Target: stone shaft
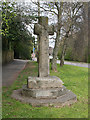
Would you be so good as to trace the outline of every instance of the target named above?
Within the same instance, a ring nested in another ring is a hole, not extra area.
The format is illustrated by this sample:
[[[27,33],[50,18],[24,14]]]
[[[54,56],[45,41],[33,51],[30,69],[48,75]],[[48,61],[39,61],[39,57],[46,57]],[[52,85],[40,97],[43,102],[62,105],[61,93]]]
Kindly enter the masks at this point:
[[[39,24],[35,24],[34,29],[34,34],[38,35],[39,37],[39,47],[38,45],[39,49],[39,54],[38,52],[39,56],[39,67],[38,74],[39,72],[39,77],[45,77],[49,75],[49,41],[48,37],[49,35],[53,35],[54,33],[54,27],[53,26],[49,26],[48,23],[48,18],[46,17],[40,17],[39,20]]]

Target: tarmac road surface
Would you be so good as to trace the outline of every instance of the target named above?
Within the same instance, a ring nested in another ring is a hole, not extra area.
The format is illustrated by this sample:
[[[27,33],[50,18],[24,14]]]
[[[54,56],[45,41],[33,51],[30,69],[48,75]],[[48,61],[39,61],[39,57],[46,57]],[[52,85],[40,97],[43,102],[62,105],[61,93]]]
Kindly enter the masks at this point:
[[[25,66],[28,61],[29,60],[26,60],[14,59],[12,62],[6,65],[3,65],[2,68],[2,86],[8,87],[11,86],[16,79],[19,73],[23,70]]]

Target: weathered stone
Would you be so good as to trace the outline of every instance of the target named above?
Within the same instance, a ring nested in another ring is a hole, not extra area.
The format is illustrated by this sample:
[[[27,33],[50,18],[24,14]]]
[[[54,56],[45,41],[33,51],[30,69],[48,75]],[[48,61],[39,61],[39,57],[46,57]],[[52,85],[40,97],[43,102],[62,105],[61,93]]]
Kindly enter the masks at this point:
[[[43,89],[48,88],[58,88],[62,87],[64,83],[60,80],[61,79],[55,76],[50,76],[48,77],[28,77],[28,80],[27,87],[32,89],[36,89],[43,88]]]
[[[34,29],[34,34],[38,35],[39,37],[39,43],[38,41],[39,45],[39,70],[38,68],[39,72],[38,70],[39,76],[40,77],[47,77],[49,74],[49,41],[48,37],[49,35],[53,35],[54,33],[54,26],[48,26],[48,18],[46,17],[39,17],[39,24],[35,24]]]
[[[53,88],[41,89],[43,88],[35,89],[30,89],[26,87],[28,86],[24,85],[23,88],[22,94],[25,96],[36,98],[56,98],[65,94],[67,94],[68,90],[63,86],[58,88]]]
[[[40,98],[37,99],[32,97],[26,96],[22,96],[21,92],[22,94],[22,89],[17,89],[19,90],[14,90],[12,95],[11,96],[11,97],[24,103],[26,103],[31,104],[31,105],[36,107],[39,106],[46,106],[61,107],[67,105],[69,105],[74,103],[78,100],[77,99],[76,95],[69,90],[68,89],[67,93],[56,98],[51,99],[53,98],[44,99],[46,98],[43,99],[43,98],[38,99]]]

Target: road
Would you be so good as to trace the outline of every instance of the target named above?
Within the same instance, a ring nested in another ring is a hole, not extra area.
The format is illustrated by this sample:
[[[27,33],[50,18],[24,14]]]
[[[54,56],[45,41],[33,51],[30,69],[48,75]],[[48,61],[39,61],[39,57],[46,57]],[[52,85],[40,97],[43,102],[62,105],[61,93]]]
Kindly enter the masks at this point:
[[[90,69],[90,64],[86,63],[79,62],[78,64],[78,62],[74,62],[64,61],[64,64],[76,66],[83,67],[87,67],[88,68],[89,67]],[[60,64],[60,60],[57,60],[57,63]]]
[[[8,64],[3,66],[2,69],[2,86],[6,86],[7,87],[11,86],[16,79],[19,73],[23,70],[25,66],[28,61],[27,60],[23,60],[15,59],[10,63]]]

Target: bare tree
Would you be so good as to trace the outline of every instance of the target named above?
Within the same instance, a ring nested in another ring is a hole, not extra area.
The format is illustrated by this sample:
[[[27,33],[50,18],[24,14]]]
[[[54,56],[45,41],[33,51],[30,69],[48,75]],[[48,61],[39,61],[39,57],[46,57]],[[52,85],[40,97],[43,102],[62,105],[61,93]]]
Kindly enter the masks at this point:
[[[80,20],[80,10],[82,6],[82,4],[80,3],[76,3],[78,2],[74,3],[58,2],[42,2],[41,4],[35,3],[33,4],[36,4],[38,6],[38,10],[44,15],[49,16],[51,13],[51,18],[49,17],[50,20],[54,15],[55,22],[54,27],[55,25],[55,30],[56,34],[55,39],[55,45],[53,53],[52,66],[51,65],[52,70],[55,70],[55,72],[57,68],[56,66],[57,60],[57,56],[61,40],[64,39],[64,41],[69,40],[67,39],[69,36],[71,31],[74,29],[75,32],[76,28],[75,21],[79,18]],[[62,58],[64,58],[65,52],[67,47],[65,47],[67,45],[62,46],[64,47],[64,50],[62,53]],[[65,43],[66,45],[66,42],[62,42]],[[45,14],[46,13],[48,14]]]
[[[65,64],[64,63],[64,57],[66,49],[67,48],[66,41],[73,29],[77,30],[75,28],[75,22],[78,18],[79,16],[80,18],[80,10],[83,5],[80,3],[55,3],[55,4],[57,8],[58,13],[57,16],[58,21],[57,24],[56,37],[55,41],[55,45],[53,55],[52,66],[52,70],[53,70],[57,71],[56,70],[57,56],[60,43],[63,38],[64,38],[64,41],[63,44],[64,42],[62,54],[61,65]]]
[[[63,23],[65,24],[63,26],[66,31],[66,33],[64,37],[63,46],[62,52],[61,55],[61,59],[60,66],[63,66],[64,64],[64,59],[65,55],[68,45],[68,40],[71,35],[73,35],[73,31],[74,33],[74,34],[79,31],[79,28],[77,26],[77,22],[78,24],[77,19],[79,18],[78,22],[79,21],[81,21],[80,15],[81,17],[81,11],[80,11],[83,5],[80,3],[81,4],[75,3],[70,3],[72,4],[68,4],[64,5],[66,6],[64,9],[66,8],[67,14],[67,20],[66,18],[67,23]],[[68,10],[67,8],[68,6]]]
[[[86,18],[87,14],[87,10],[88,6],[87,8],[87,3],[83,3],[83,5],[81,2],[81,6],[77,10],[80,10],[79,13],[77,12],[79,14],[75,15],[74,14],[76,10],[73,11],[72,20],[71,18],[71,20],[73,24],[72,23],[72,28],[74,28],[70,30],[73,30],[69,32],[72,33],[73,33],[77,35],[78,34],[77,42],[74,43],[76,44],[73,49],[75,49],[74,52],[74,57],[75,55],[75,54],[79,54],[80,52],[80,55],[78,56],[83,56],[79,59],[82,59],[83,60],[85,56],[84,54],[87,54],[84,52],[86,52],[85,48],[86,49],[85,45],[86,46],[85,44],[87,44],[87,33],[88,35],[87,28],[87,16]],[[65,65],[64,64],[64,58],[66,51],[68,47],[68,42],[66,38],[66,40],[67,42],[64,41],[63,43],[63,47],[61,57],[60,67],[61,66]],[[67,34],[67,36],[69,39],[71,35],[72,35],[73,38],[73,35],[74,34],[69,35],[69,37]],[[73,43],[75,41],[74,38],[73,39]],[[84,29],[84,31],[80,30],[83,29]],[[77,46],[79,46],[78,48],[77,50]],[[70,23],[68,22],[67,22],[68,24]],[[79,57],[77,57],[78,60]],[[87,32],[84,32],[85,31]],[[84,39],[86,40],[83,40]],[[81,41],[83,42],[80,42]],[[81,46],[83,47],[80,47]]]

